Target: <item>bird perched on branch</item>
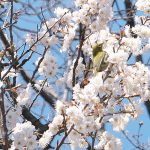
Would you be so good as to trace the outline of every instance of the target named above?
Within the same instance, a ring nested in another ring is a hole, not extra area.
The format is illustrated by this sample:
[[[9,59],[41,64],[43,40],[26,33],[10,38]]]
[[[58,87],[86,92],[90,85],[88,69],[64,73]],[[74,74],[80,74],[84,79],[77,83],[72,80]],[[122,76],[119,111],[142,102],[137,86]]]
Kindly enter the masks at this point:
[[[92,47],[93,51],[93,73],[101,72],[105,70],[107,69],[105,68],[107,68],[109,63],[107,61],[108,54],[104,51],[103,50],[103,44],[97,44]]]

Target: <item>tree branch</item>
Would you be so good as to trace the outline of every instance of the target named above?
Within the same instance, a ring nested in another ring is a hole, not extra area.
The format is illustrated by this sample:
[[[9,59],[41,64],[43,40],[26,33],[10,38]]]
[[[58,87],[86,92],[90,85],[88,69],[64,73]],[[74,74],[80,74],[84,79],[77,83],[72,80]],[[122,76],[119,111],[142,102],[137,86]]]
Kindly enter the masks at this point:
[[[6,122],[5,108],[4,105],[4,92],[5,92],[3,88],[1,88],[1,93],[0,108],[2,118],[2,122],[1,126],[2,130],[3,146],[2,146],[4,150],[8,150],[10,143],[9,145],[8,137],[7,133],[8,133]]]

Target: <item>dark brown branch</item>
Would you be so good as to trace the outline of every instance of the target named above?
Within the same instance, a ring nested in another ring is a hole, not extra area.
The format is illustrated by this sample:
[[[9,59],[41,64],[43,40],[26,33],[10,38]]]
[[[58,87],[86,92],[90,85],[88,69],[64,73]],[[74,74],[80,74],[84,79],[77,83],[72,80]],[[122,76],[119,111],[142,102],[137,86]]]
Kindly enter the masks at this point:
[[[29,56],[29,57],[24,59],[20,64],[18,64],[17,68],[20,68],[24,65],[30,60],[33,55],[34,51],[32,51]]]
[[[10,45],[4,33],[0,27],[0,38],[6,48],[6,49],[10,47]]]
[[[82,48],[84,42],[85,28],[86,27],[82,28],[82,25],[80,25],[80,35],[79,39],[80,37],[80,42],[78,50],[78,54],[76,60],[74,64],[73,70],[72,83],[73,88],[74,87],[76,83],[76,67],[77,69],[79,59],[81,54]]]
[[[30,105],[29,110],[31,109],[34,103],[37,99],[41,92],[41,91],[43,88],[47,80],[48,79],[44,80],[43,84],[42,84],[41,88],[33,100],[32,104]]]
[[[128,18],[127,21],[127,25],[130,25],[130,27],[134,27],[135,23],[134,22],[134,18],[131,16],[134,16],[133,10],[133,6],[131,1],[129,0],[125,0],[126,13]]]
[[[37,72],[40,66],[40,65],[42,62],[45,56],[48,49],[49,49],[49,45],[46,49],[46,46],[43,54],[36,67],[34,71],[33,72],[31,79],[31,81],[34,79],[35,75]]]
[[[3,88],[1,88],[1,95],[0,106],[0,110],[2,118],[2,122],[1,126],[2,130],[3,134],[2,132],[3,144],[3,148],[4,150],[8,150],[9,146],[10,146],[7,133],[8,133],[6,122],[5,108],[4,103],[4,92],[5,92]]]
[[[47,124],[45,125],[42,124],[39,119],[37,119],[34,115],[30,113],[28,109],[25,107],[23,107],[22,112],[22,114],[25,118],[26,119],[32,123],[39,132],[39,133],[43,134],[42,133],[48,129],[48,125]]]
[[[92,141],[91,150],[94,150],[94,147],[96,138],[97,132],[95,132],[92,137]]]
[[[56,150],[60,150],[61,146],[63,145],[65,140],[73,129],[74,125],[72,125],[68,131],[67,133],[66,131],[66,133],[60,142],[55,149]]]

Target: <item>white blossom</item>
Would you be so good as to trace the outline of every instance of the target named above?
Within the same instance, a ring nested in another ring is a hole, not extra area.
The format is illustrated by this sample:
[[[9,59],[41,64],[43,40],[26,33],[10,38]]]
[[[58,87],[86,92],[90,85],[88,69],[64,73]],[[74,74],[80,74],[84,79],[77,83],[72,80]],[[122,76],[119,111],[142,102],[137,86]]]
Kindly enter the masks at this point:
[[[56,72],[57,72],[58,66],[56,60],[56,58],[55,57],[51,55],[47,52],[43,60],[40,65],[38,70],[41,75],[43,75],[47,77],[51,77],[55,76]],[[39,61],[38,59],[37,63],[38,65],[38,61]]]
[[[30,149],[33,149],[37,147],[37,143],[35,141],[37,137],[34,135],[35,127],[30,123],[32,122],[27,121],[29,122],[21,123],[17,123],[15,128],[13,130],[12,136],[13,140],[14,144],[13,142],[15,148],[18,149],[23,149],[24,145],[25,146]]]
[[[32,101],[31,102],[32,97],[31,99],[32,93],[32,87],[30,83],[29,83],[26,88],[27,89],[22,90],[24,91],[19,91],[19,95],[18,95],[17,99],[16,99],[19,105],[29,105]]]
[[[113,124],[113,128],[114,130],[120,132],[118,131],[124,130],[125,126],[129,121],[129,117],[131,117],[127,114],[120,114],[118,115],[114,114],[113,116],[109,121]]]
[[[148,0],[138,0],[135,5],[136,5],[137,9],[143,11],[148,14],[150,13],[150,1]]]

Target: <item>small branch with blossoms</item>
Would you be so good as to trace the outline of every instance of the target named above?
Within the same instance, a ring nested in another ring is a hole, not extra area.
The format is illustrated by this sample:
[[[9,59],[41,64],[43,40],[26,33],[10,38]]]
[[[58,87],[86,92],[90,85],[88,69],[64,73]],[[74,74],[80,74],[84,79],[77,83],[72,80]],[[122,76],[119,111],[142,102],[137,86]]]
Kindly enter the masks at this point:
[[[57,148],[56,146],[55,150],[59,150],[62,145],[63,145],[65,140],[73,129],[74,125],[72,125],[68,131],[67,133],[65,130],[65,135],[64,136],[60,142],[59,144],[58,142]]]

